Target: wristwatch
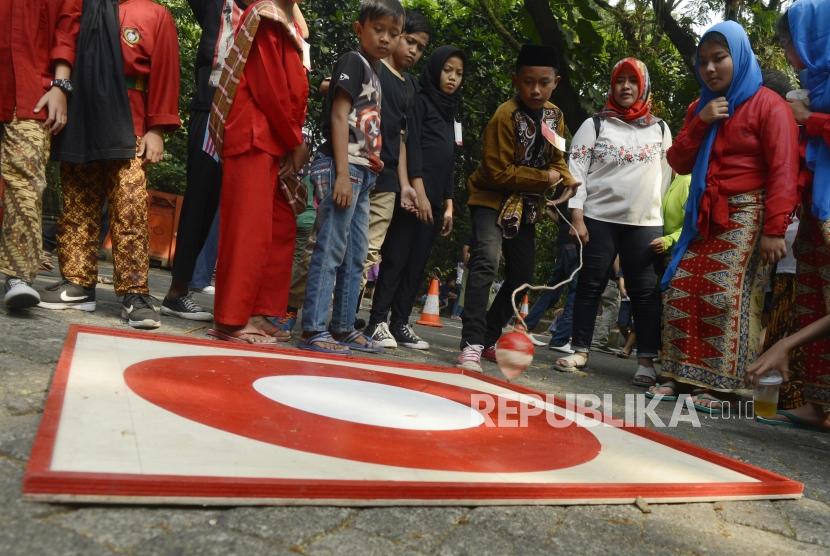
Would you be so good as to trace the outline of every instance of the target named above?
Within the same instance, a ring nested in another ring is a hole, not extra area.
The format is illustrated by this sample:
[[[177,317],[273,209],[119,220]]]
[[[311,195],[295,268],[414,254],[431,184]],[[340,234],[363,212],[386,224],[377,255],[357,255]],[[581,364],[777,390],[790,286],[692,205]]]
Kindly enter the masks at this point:
[[[72,83],[70,79],[55,79],[51,81],[50,86],[59,88],[62,91],[68,96],[73,92],[73,87]]]

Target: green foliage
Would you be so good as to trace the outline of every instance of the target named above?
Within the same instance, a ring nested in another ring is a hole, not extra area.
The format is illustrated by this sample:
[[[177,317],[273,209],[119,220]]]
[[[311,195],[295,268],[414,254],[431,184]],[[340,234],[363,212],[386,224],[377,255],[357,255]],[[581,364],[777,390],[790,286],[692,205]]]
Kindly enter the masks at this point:
[[[187,130],[188,107],[195,89],[195,57],[201,33],[186,0],[157,0],[170,10],[176,23],[180,48],[181,84],[179,107],[183,122],[182,127],[165,137],[165,156],[159,164],[147,165],[148,187],[172,193],[183,194],[186,188]]]

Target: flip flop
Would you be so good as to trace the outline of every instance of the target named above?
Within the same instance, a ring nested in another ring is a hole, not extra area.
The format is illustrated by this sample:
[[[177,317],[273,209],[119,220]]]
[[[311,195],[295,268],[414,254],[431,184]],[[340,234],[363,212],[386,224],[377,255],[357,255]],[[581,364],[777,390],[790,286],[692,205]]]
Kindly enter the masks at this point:
[[[661,384],[653,384],[645,394],[645,397],[649,399],[657,399],[660,401],[678,401],[677,388],[677,384],[672,381]],[[671,388],[673,394],[657,394],[652,391],[652,389],[663,388]]]
[[[384,348],[365,334],[358,330],[354,330],[339,341],[342,345],[346,346],[350,349],[368,353],[379,353],[384,351]]]
[[[765,425],[776,426],[787,428],[795,428],[827,433],[830,429],[818,426],[789,411],[782,410],[778,410],[777,415],[785,417],[786,420],[771,419],[758,416],[755,417],[756,421]]]
[[[245,332],[239,331],[227,333],[217,329],[210,329],[205,333],[214,340],[218,340],[249,345],[268,346],[276,346],[277,340],[261,331],[251,332]]]
[[[346,346],[339,342],[327,331],[319,333],[307,338],[301,339],[297,346],[299,349],[321,353],[340,355],[351,355],[351,350]]]
[[[705,413],[711,415],[722,412],[725,401],[717,398],[705,392],[703,393],[694,395],[692,398],[693,404],[695,408],[698,412]],[[697,403],[695,400],[702,400],[719,404],[718,408]]]

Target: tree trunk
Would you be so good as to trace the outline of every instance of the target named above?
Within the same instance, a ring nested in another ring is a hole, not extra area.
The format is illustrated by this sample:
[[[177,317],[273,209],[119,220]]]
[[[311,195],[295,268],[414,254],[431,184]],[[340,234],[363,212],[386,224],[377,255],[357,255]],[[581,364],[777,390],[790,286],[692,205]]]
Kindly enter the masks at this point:
[[[697,46],[697,39],[691,31],[682,27],[674,18],[671,13],[671,8],[674,3],[668,3],[664,0],[652,0],[652,4],[657,22],[675,46],[683,59],[690,73],[695,74],[695,62]]]
[[[524,0],[524,5],[536,28],[543,44],[556,48],[560,57],[560,82],[553,94],[552,100],[563,112],[566,124],[573,134],[588,116],[588,112],[582,106],[579,96],[571,80],[566,46],[562,30],[551,9],[548,0]]]

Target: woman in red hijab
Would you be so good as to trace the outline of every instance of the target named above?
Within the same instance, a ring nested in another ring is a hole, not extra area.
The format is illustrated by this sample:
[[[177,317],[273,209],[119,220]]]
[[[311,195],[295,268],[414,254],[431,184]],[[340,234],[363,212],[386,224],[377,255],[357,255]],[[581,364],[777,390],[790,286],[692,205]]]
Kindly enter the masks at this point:
[[[573,224],[583,248],[583,265],[577,286],[571,346],[575,353],[557,360],[555,368],[567,371],[587,364],[600,299],[609,281],[619,278],[611,274],[612,262],[619,255],[625,286],[621,294],[631,299],[637,343],[638,366],[633,383],[640,385],[654,385],[656,378],[653,361],[660,345],[660,298],[658,288],[660,256],[658,252],[659,239],[663,234],[662,197],[670,182],[671,172],[664,155],[671,144],[671,134],[667,126],[651,113],[651,94],[648,70],[642,62],[634,58],[625,58],[614,66],[606,105],[594,116],[583,123],[575,135],[571,147],[569,167],[574,179],[582,184],[569,202]]]

